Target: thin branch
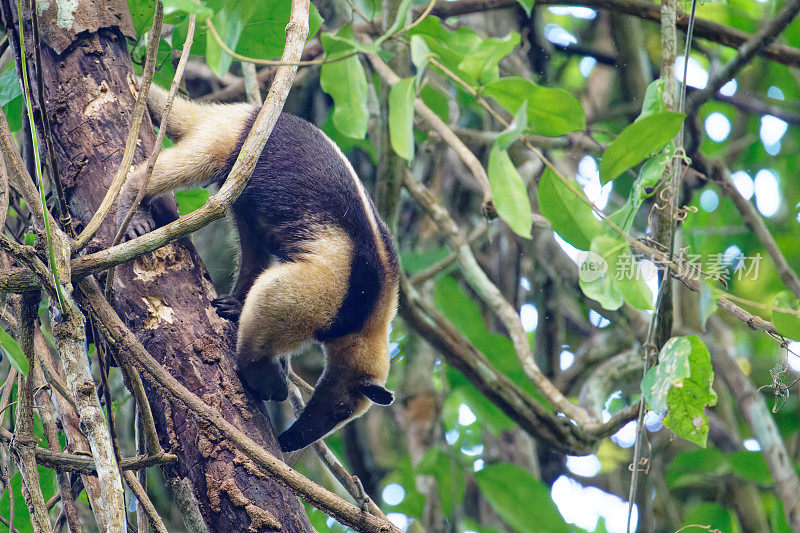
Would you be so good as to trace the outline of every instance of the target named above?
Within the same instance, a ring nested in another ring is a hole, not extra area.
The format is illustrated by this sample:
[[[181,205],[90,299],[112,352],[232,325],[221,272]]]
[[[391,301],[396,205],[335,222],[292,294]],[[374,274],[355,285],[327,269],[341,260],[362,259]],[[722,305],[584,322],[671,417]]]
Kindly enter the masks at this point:
[[[248,102],[260,108],[262,104],[262,99],[255,64],[246,62],[242,63],[242,75],[244,83],[245,92]]]
[[[400,313],[404,320],[422,337],[443,354],[448,363],[460,372],[485,396],[531,436],[545,440],[553,448],[572,455],[591,453],[596,443],[595,439],[580,426],[574,424],[565,417],[555,417],[550,409],[543,406],[534,398],[527,394],[506,376],[494,368],[484,354],[475,348],[441,313],[419,296],[416,290],[404,278],[401,282],[401,298]]]
[[[305,60],[301,60],[299,55],[296,60],[288,60],[284,58],[280,60],[269,60],[249,57],[239,54],[230,48],[220,36],[215,26],[210,18],[206,20],[206,26],[212,36],[223,51],[235,59],[244,62],[255,64],[271,66],[283,66],[294,67],[319,65],[328,62],[338,61],[352,56],[354,54],[348,54],[328,60],[324,59]]]
[[[131,124],[126,140],[125,149],[122,160],[103,200],[89,222],[78,237],[72,251],[78,251],[88,244],[107,217],[111,210],[116,204],[118,196],[130,171],[138,141],[139,132],[147,105],[147,99],[155,68],[156,59],[163,20],[163,7],[159,0],[156,5],[153,23],[150,33],[139,93],[133,109]]]
[[[731,199],[739,212],[740,216],[745,223],[756,236],[771,258],[782,282],[800,299],[800,279],[796,271],[792,268],[754,205],[743,197],[733,183],[728,169],[718,160],[710,164],[711,171],[710,178],[719,186],[723,193]]]
[[[245,87],[243,78],[219,90],[200,97],[198,101],[217,102],[228,102],[238,100],[242,95],[246,95]],[[277,70],[277,67],[266,67],[258,71],[256,76],[258,81],[259,91],[269,87],[272,80]],[[317,40],[315,40],[305,45],[301,59],[318,59],[323,53],[321,45]],[[301,76],[303,76],[310,70],[307,69],[296,74],[295,84],[300,81]]]
[[[313,445],[318,456],[323,463],[345,489],[362,507],[372,514],[386,520],[386,516],[366,493],[358,477],[349,473],[321,438]],[[303,388],[314,388],[292,372],[292,381],[289,385],[290,399],[295,415],[299,417],[305,406],[299,387],[298,382],[302,383]]]
[[[687,101],[686,111],[690,114],[694,114],[700,106],[717,93],[722,86],[729,81],[758,54],[770,45],[792,21],[800,11],[800,0],[788,0],[778,15],[767,23],[739,47],[737,55],[725,64],[721,70],[713,75],[705,87],[694,92]]]
[[[142,180],[142,184],[133,203],[125,215],[115,236],[112,245],[118,244],[122,239],[130,221],[136,212],[145,195],[149,181],[151,176],[165,136],[166,126],[175,96],[181,82],[193,41],[196,15],[189,15],[187,34],[177,66],[167,96],[161,120],[162,127],[160,127],[152,150],[149,155]],[[106,284],[106,292],[110,290],[113,280],[113,268],[109,273]]]
[[[660,23],[661,19],[660,4],[641,0],[569,0],[569,5],[616,11],[647,20]],[[492,9],[515,8],[520,4],[515,0],[461,0],[455,1],[439,0],[431,13],[443,19],[448,17],[478,12]],[[733,48],[740,48],[751,36],[743,31],[705,19],[697,19],[695,22],[694,35]],[[800,67],[800,49],[780,44],[771,44],[758,52],[764,57],[789,66]],[[679,30],[685,31],[688,27],[689,17],[685,14],[680,14],[677,23]],[[537,6],[563,5],[565,0],[537,0]]]
[[[38,17],[39,18],[36,0],[31,0],[30,6],[34,44],[36,77],[39,113],[41,121],[42,133],[49,160],[50,180],[55,186],[59,206],[60,220],[67,234],[74,238],[75,234],[69,210],[67,206],[63,185],[58,172],[56,158],[52,140],[52,131],[47,110],[44,90]]]
[[[81,455],[72,453],[58,452],[49,449],[38,447],[35,451],[36,462],[40,465],[58,471],[72,472],[83,474],[95,475],[97,472],[95,464],[91,456]],[[145,455],[125,458],[121,461],[122,470],[128,470],[135,471],[165,464],[170,464],[177,461],[177,456],[168,452],[158,456]],[[7,429],[0,427],[0,440],[10,442],[13,437],[12,433]]]
[[[57,472],[56,477],[63,510],[66,517],[68,528],[71,533],[80,533],[82,529],[72,493],[69,477],[66,472]],[[60,452],[60,445],[56,420],[51,409],[51,398],[43,392],[38,393],[39,416],[43,426],[45,438],[49,449],[55,452]],[[34,342],[34,351],[37,363],[32,369],[37,389],[47,384],[40,366],[41,359]]]
[[[483,195],[483,210],[488,214],[495,213],[492,201],[491,187],[485,170],[482,164],[471,150],[464,144],[447,124],[423,102],[421,98],[415,98],[414,107],[417,114],[451,147],[473,175]],[[401,79],[377,54],[366,54],[374,69],[389,86],[394,86]]]
[[[43,533],[51,531],[50,523],[45,501],[41,489],[41,483],[35,460],[34,450],[38,445],[38,440],[33,433],[34,411],[34,370],[36,363],[33,344],[35,325],[40,293],[28,293],[22,300],[20,316],[21,330],[19,344],[28,361],[29,369],[27,376],[19,376],[18,381],[17,422],[11,444],[11,451],[22,477],[22,492],[29,511],[34,532]]]
[[[141,506],[144,511],[151,526],[159,533],[169,533],[162,520],[150,499],[146,491],[139,482],[134,473],[130,471],[123,471],[123,476],[126,482],[133,493],[137,500],[137,506]]]

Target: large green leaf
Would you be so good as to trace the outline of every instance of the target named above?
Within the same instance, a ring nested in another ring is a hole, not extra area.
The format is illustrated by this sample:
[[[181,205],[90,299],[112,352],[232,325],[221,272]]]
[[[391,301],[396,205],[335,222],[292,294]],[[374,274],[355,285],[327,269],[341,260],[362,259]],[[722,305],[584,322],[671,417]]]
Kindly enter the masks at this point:
[[[223,2],[209,2],[210,7],[215,11],[212,21],[221,38],[229,48],[245,56],[263,59],[277,58],[281,55],[285,44],[285,27],[289,20],[291,0],[227,0]],[[222,50],[210,31],[206,36],[206,61],[220,77],[230,68],[232,57]],[[316,8],[311,5],[309,15],[309,38],[315,34],[322,20]]]
[[[389,130],[391,145],[396,154],[408,161],[412,161],[414,157],[414,141],[413,128],[415,92],[415,78],[405,78],[392,86],[389,96]]]
[[[523,104],[512,123],[496,140],[490,152],[488,167],[488,175],[494,204],[499,215],[515,233],[526,238],[531,238],[532,220],[532,209],[526,186],[509,156],[507,150],[510,145],[521,135],[526,126],[526,104]]]
[[[765,487],[771,487],[774,483],[772,474],[766,462],[762,453],[743,450],[732,453],[728,458],[732,472],[744,480],[752,482]]]
[[[698,505],[688,512],[682,524],[681,531],[688,533],[697,533],[713,531],[718,531],[728,533],[741,533],[741,528],[738,519],[733,511],[718,504],[707,502]]]
[[[192,189],[175,191],[174,195],[179,209],[179,214],[182,216],[192,212],[206,204],[209,196],[209,190],[202,188],[196,188]]]
[[[11,66],[0,77],[0,103],[9,123],[9,127],[12,132],[18,131],[22,126],[22,92],[14,63],[10,62]]]
[[[499,77],[498,63],[506,55],[511,52],[519,42],[519,34],[512,32],[504,38],[483,38],[465,25],[453,31],[443,25],[437,17],[429,16],[409,32],[412,40],[417,36],[423,40],[431,54],[436,56],[443,65],[474,86],[494,80]]]
[[[571,94],[565,90],[540,86],[522,77],[504,77],[485,85],[483,94],[492,98],[513,115],[528,101],[527,112],[527,119],[530,130],[541,135],[552,136],[559,136],[570,132],[584,129],[586,125],[584,113],[577,99]]]
[[[589,297],[598,301],[607,309],[612,310],[618,309],[622,304],[622,298],[635,308],[642,309],[652,309],[652,293],[643,278],[636,259],[632,254],[628,243],[620,237],[603,234],[594,238],[591,243],[590,252],[580,267],[579,284],[584,293]]]
[[[585,199],[585,195],[580,187],[574,180],[570,180],[572,190],[565,185],[548,167],[539,180],[537,196],[539,208],[542,215],[546,217],[554,230],[565,240],[577,248],[583,250],[589,250],[592,240],[603,232],[603,225],[593,214],[591,207],[581,198]]]
[[[163,0],[165,15],[169,14],[176,11],[195,15],[198,23],[204,22],[207,19],[213,15],[213,10],[201,2],[196,2],[192,0]]]
[[[800,302],[790,291],[783,291],[777,294],[773,302],[772,319],[777,331],[785,336],[795,340],[800,340]],[[780,311],[777,309],[783,309],[794,312],[795,314]]]
[[[153,19],[155,10],[156,0],[128,0],[127,2],[134,26],[135,33],[140,36],[149,30],[152,26]]]
[[[482,83],[486,83],[496,80],[499,76],[497,65],[501,59],[510,53],[519,43],[520,35],[513,31],[504,38],[491,38],[483,40],[480,45],[469,54],[462,59],[458,66],[461,72],[463,72]]]
[[[629,232],[633,224],[636,215],[643,201],[654,194],[668,163],[674,157],[674,143],[670,141],[663,150],[646,161],[641,168],[639,174],[632,187],[625,205],[608,218],[619,226],[624,232]]]
[[[453,457],[445,453],[440,447],[433,447],[427,451],[415,468],[417,474],[425,474],[433,476],[437,483],[440,495],[442,510],[446,516],[453,516],[457,508],[463,500],[465,492],[465,476],[464,467]]]
[[[260,6],[247,20],[235,50],[239,53],[249,57],[260,58],[279,58],[282,54],[286,43],[285,29],[289,19],[291,4],[291,0],[259,0],[255,3]],[[313,3],[309,7],[309,39],[315,35],[322,24],[322,18]],[[254,0],[240,0],[246,2],[251,2]]]
[[[720,450],[713,448],[695,449],[680,453],[671,460],[665,472],[665,480],[670,489],[675,489],[694,486],[700,483],[705,483],[730,473],[730,466],[727,458]]]
[[[663,148],[679,132],[685,116],[684,114],[670,111],[660,111],[643,117],[626,127],[614,141],[605,151],[599,165],[601,180],[603,184],[616,178],[625,171]]]
[[[663,423],[678,435],[705,448],[708,431],[708,420],[704,413],[705,407],[716,404],[717,397],[712,385],[714,376],[707,347],[697,336],[690,335],[683,337],[674,337],[666,342],[659,355],[659,363],[647,372],[641,384],[642,393],[648,405],[657,412],[667,412]]]
[[[27,376],[29,367],[28,360],[16,340],[15,340],[0,327],[0,348],[8,359],[13,367],[24,376]]]
[[[518,466],[510,464],[492,464],[475,473],[475,478],[481,492],[501,518],[516,532],[525,533],[537,533],[546,532],[550,533],[571,532],[574,528],[565,523],[550,495],[550,487],[533,477],[530,473]]]
[[[362,140],[366,134],[369,116],[367,106],[367,80],[365,72],[359,58],[355,55],[344,59],[325,63],[321,68],[320,75],[320,84],[322,89],[332,97],[334,104],[332,119],[337,130],[346,136]],[[343,26],[336,35],[323,33],[321,37],[323,48],[329,57],[339,57],[349,54],[355,50],[353,33],[349,26]]]

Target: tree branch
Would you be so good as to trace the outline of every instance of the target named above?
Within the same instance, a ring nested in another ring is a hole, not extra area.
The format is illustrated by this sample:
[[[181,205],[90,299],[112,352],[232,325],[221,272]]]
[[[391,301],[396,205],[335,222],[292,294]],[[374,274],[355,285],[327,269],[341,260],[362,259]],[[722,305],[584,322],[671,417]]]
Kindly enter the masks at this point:
[[[739,212],[741,218],[756,236],[771,258],[782,282],[800,299],[800,279],[796,271],[792,268],[754,205],[743,197],[733,184],[729,171],[720,161],[710,162],[705,161],[704,166],[711,169],[710,178],[719,186],[723,193],[731,199]]]
[[[688,98],[685,110],[690,115],[695,113],[699,107],[719,91],[722,86],[729,81],[760,52],[769,46],[794,19],[800,10],[800,0],[788,0],[780,12],[775,18],[763,25],[761,29],[740,46],[737,55],[725,64],[721,70],[713,75],[705,87],[696,91]]]
[[[636,0],[537,0],[537,6],[559,5],[581,6],[620,12],[646,20],[660,23],[661,19],[660,7],[658,3]],[[439,0],[431,14],[444,18],[483,11],[491,9],[515,8],[520,4],[515,0],[461,0],[455,1]],[[705,19],[695,19],[694,36],[705,39],[733,48],[739,48],[752,37],[746,32]],[[761,56],[789,66],[800,67],[800,49],[780,44],[771,44],[758,51]],[[686,32],[689,17],[685,14],[680,14],[677,23],[679,29]]]

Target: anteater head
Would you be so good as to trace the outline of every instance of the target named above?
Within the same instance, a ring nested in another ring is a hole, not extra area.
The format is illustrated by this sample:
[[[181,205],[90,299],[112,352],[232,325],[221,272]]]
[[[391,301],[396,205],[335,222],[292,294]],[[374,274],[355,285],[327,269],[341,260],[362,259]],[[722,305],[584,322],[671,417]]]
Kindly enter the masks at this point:
[[[349,421],[363,414],[372,403],[383,405],[391,404],[394,398],[393,393],[385,388],[378,380],[370,376],[353,379],[339,375],[334,371],[326,371],[316,385],[315,391],[302,412],[293,425],[280,435],[278,439],[281,449],[286,453],[306,447],[334,431]]]

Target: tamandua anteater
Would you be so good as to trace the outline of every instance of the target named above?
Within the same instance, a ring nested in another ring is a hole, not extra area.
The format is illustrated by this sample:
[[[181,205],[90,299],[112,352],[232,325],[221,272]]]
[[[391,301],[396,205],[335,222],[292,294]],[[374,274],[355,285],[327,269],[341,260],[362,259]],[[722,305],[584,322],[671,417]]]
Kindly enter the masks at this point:
[[[307,446],[364,413],[373,402],[384,406],[393,402],[393,393],[384,387],[389,371],[388,327],[396,313],[399,271],[396,254],[390,234],[348,160],[322,131],[301,118],[283,112],[279,118],[245,188],[232,207],[241,245],[241,263],[233,293],[214,301],[220,315],[238,321],[237,356],[240,377],[265,401],[287,399],[287,358],[310,340],[322,343],[328,362],[308,403],[294,424],[278,437],[281,449],[288,452]],[[176,145],[161,152],[147,185],[146,199],[177,188],[225,181],[259,109],[249,104],[201,104],[177,97],[164,128]],[[142,184],[144,164],[132,170],[118,202],[118,218],[126,214]],[[147,102],[155,121],[160,122],[168,92],[152,84]],[[152,229],[144,212],[134,216],[126,237],[135,237]]]

